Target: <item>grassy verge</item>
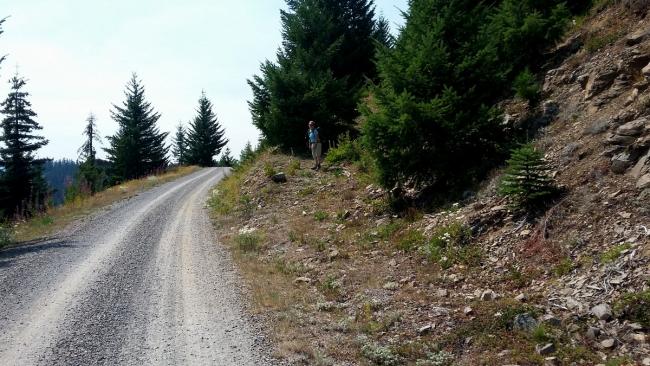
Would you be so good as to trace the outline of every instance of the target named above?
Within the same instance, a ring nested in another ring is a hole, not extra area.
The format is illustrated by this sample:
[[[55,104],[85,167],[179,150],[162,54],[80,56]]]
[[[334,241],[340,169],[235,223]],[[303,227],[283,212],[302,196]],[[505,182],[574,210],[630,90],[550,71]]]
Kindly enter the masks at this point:
[[[24,221],[13,223],[13,234],[11,240],[4,240],[5,245],[13,245],[43,238],[62,229],[77,219],[89,214],[98,209],[109,205],[120,200],[131,197],[143,191],[158,185],[168,182],[197,171],[198,167],[192,166],[171,169],[163,174],[130,181],[109,188],[90,197],[81,197],[57,207],[51,208],[47,212]]]

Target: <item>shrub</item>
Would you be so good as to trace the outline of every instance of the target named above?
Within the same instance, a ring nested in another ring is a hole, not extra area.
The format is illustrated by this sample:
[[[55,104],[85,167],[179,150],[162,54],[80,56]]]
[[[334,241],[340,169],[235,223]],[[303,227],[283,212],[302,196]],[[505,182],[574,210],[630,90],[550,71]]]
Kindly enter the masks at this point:
[[[500,193],[510,199],[515,208],[531,211],[544,205],[557,193],[553,180],[549,174],[549,168],[541,153],[530,144],[527,144],[517,149],[513,150],[511,157],[508,161],[508,166],[500,185]]]
[[[348,131],[346,133],[338,137],[338,146],[333,148],[329,149],[324,161],[330,164],[336,164],[345,162],[350,163],[359,161],[361,158],[361,149],[359,140],[352,140]]]
[[[423,252],[430,260],[438,263],[444,268],[448,268],[459,262],[469,265],[476,265],[480,258],[480,253],[479,248],[469,245],[471,238],[471,230],[466,226],[459,222],[455,222],[447,226],[437,229],[429,243],[422,248]]]
[[[408,252],[412,251],[419,248],[424,244],[426,240],[424,236],[420,231],[414,230],[409,230],[398,240],[397,245],[398,249]]]
[[[240,233],[234,237],[234,241],[237,246],[239,250],[245,253],[252,252],[257,252],[261,243],[263,239],[262,235],[254,231],[252,232]]]
[[[527,100],[532,104],[535,104],[539,101],[541,88],[534,75],[527,67],[515,79],[513,83],[513,89],[518,97]]]
[[[277,173],[275,169],[272,164],[268,163],[265,163],[264,168],[264,172],[265,176],[270,177],[276,174]]]
[[[314,213],[314,217],[317,221],[321,222],[327,219],[329,215],[325,211],[319,210]]]
[[[402,360],[399,356],[394,354],[390,348],[381,346],[376,344],[368,343],[361,348],[361,352],[364,357],[369,360],[373,362],[377,365],[389,366],[398,365],[402,364]]]
[[[627,250],[631,248],[631,246],[629,243],[625,243],[611,248],[603,253],[600,258],[601,263],[606,264],[616,261],[621,255],[624,250]]]
[[[287,174],[294,176],[298,170],[299,171],[301,169],[301,165],[300,160],[296,159],[293,159],[289,164],[287,168]]]
[[[628,293],[621,296],[614,304],[613,308],[614,312],[618,317],[626,319],[630,321],[638,323],[645,327],[650,327],[650,290],[636,293]]]
[[[0,225],[0,248],[1,248],[10,244],[14,241],[14,234],[13,230],[11,226],[5,225]]]

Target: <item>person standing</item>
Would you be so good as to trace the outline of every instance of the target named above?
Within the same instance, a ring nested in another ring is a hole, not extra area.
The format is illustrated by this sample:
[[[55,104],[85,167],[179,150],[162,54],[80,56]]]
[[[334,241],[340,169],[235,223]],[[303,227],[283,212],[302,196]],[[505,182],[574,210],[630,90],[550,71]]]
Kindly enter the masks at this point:
[[[316,123],[313,121],[309,121],[308,126],[309,128],[307,136],[309,145],[315,164],[312,170],[319,170],[321,166],[322,158],[322,144],[320,139],[319,128],[316,127]]]

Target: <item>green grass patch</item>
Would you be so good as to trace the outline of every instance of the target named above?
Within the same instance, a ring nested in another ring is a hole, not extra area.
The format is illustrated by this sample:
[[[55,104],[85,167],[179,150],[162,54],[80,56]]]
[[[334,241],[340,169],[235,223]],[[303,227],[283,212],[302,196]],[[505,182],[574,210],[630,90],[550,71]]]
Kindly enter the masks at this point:
[[[426,241],[426,239],[420,231],[416,230],[408,230],[401,235],[396,244],[397,248],[405,252],[410,252],[418,249],[424,245]]]
[[[314,219],[317,221],[321,222],[327,219],[329,216],[327,212],[321,210],[314,212]]]
[[[262,234],[256,231],[237,234],[233,239],[236,246],[240,251],[246,253],[255,252],[259,251],[261,243],[262,243],[264,238]]]
[[[650,290],[640,292],[628,293],[621,296],[613,305],[613,309],[617,317],[629,320],[629,321],[638,323],[646,327],[650,327]]]
[[[611,263],[615,261],[622,255],[623,251],[631,249],[631,244],[625,243],[611,248],[605,252],[600,256],[600,260],[602,264],[607,264]]]
[[[471,244],[471,230],[460,222],[456,222],[449,225],[437,229],[434,233],[431,239],[422,249],[424,255],[430,260],[439,264],[445,269],[449,268],[455,264],[460,263],[470,266],[474,266],[479,265],[482,255],[480,248]]]

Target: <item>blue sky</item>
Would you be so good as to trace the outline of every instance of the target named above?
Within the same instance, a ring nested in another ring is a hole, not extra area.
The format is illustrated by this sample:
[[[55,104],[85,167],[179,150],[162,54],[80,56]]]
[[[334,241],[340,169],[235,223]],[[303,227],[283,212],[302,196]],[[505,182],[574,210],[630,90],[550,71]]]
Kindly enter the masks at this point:
[[[0,37],[0,54],[9,54],[0,67],[0,95],[3,99],[9,89],[6,81],[17,71],[28,79],[27,87],[38,120],[44,128],[43,134],[51,141],[39,154],[53,158],[76,158],[76,152],[82,141],[81,132],[87,115],[92,111],[97,117],[100,131],[104,136],[115,133],[117,126],[110,118],[111,106],[122,102],[124,87],[132,72],[136,72],[145,85],[147,98],[162,116],[158,124],[163,131],[172,131],[179,122],[187,122],[192,118],[202,89],[214,103],[217,116],[225,128],[231,150],[237,154],[247,141],[257,142],[258,132],[252,125],[246,102],[252,97],[246,80],[259,71],[260,62],[273,58],[281,41],[279,9],[286,7],[284,0],[193,1],[167,0],[0,0],[1,17],[10,16],[3,26],[5,32]],[[404,22],[399,10],[407,10],[407,0],[375,0],[376,11],[390,21],[394,32]]]

